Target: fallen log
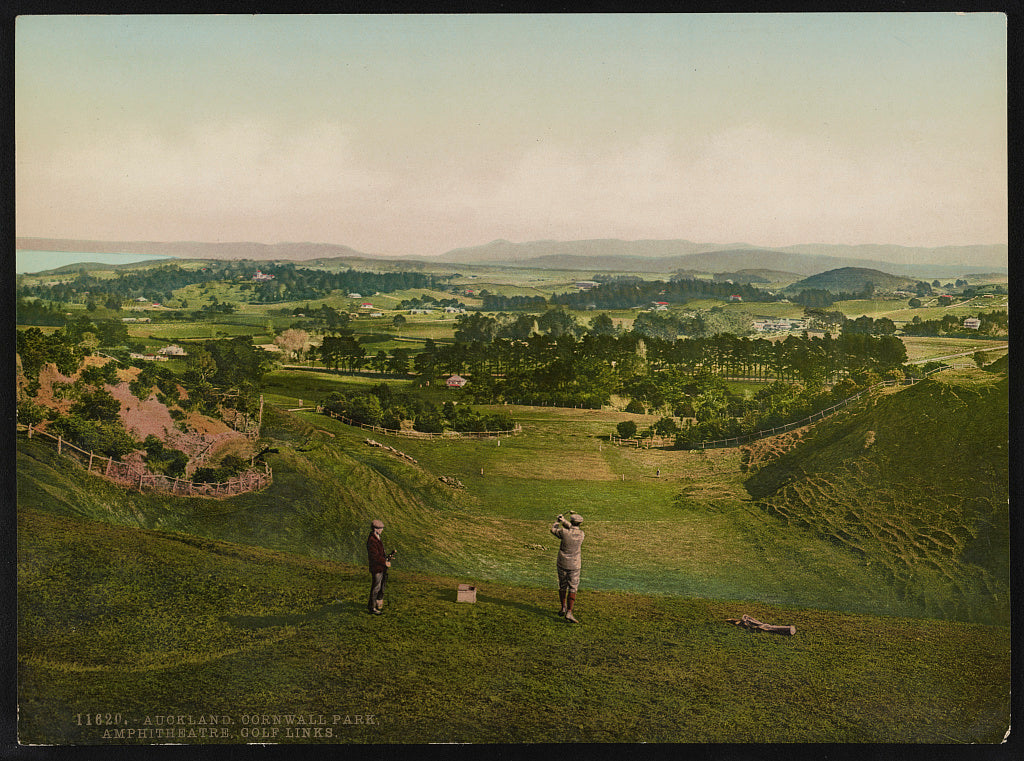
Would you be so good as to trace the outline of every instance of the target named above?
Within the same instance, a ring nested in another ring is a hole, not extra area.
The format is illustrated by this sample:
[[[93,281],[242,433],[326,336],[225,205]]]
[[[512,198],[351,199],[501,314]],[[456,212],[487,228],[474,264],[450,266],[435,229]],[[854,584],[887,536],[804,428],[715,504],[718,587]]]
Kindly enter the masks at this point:
[[[786,626],[772,625],[761,622],[744,613],[740,619],[727,619],[728,622],[745,628],[751,631],[762,631],[790,635],[795,635],[795,626],[790,625]]]

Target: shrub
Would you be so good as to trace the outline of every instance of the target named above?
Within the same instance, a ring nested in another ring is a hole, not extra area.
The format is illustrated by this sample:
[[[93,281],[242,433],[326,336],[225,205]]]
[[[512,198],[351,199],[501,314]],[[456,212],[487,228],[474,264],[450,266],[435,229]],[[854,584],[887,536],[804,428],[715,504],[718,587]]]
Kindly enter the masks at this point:
[[[619,436],[623,438],[633,438],[636,434],[637,430],[637,426],[635,422],[631,420],[623,421],[617,424],[616,429]]]
[[[83,450],[100,453],[119,458],[137,449],[137,443],[124,428],[120,421],[109,421],[103,422],[84,418],[76,414],[69,414],[56,419],[52,425],[52,430]]]
[[[643,414],[645,410],[644,409],[643,404],[639,401],[633,398],[627,405],[625,409],[626,412],[636,414]]]
[[[44,408],[29,399],[22,399],[17,402],[17,418],[18,422],[28,425],[34,425],[45,420],[45,412]]]

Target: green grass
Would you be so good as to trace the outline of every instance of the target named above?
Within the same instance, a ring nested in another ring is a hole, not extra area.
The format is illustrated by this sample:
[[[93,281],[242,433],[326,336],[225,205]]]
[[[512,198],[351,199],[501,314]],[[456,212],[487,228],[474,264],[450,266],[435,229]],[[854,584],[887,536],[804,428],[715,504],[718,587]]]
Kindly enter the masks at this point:
[[[372,435],[418,460],[414,464],[364,443],[367,433],[313,412],[285,413],[276,407],[321,398],[333,388],[368,387],[380,378],[283,371],[269,375],[263,435],[275,481],[266,491],[220,501],[128,492],[85,473],[39,440],[17,442],[22,729],[36,742],[59,737],[97,743],[97,736],[68,723],[75,713],[106,708],[133,713],[372,713],[389,719],[370,735],[354,730],[340,741],[681,741],[994,742],[1005,732],[1008,688],[1006,504],[1006,419],[1006,376],[970,370],[942,374],[821,426],[805,446],[747,475],[738,450],[690,451],[618,448],[603,440],[622,419],[655,419],[611,411],[503,406],[524,426],[522,435],[502,439],[429,441]],[[550,615],[556,543],[547,530],[555,515],[573,508],[586,516],[580,628],[570,628]],[[379,620],[362,615],[366,527],[371,516],[385,520],[388,545],[400,548],[389,615]],[[749,634],[722,623],[742,613],[799,627],[796,638]],[[461,580],[481,588],[477,606],[455,605],[452,589]],[[928,550],[927,539],[950,544],[928,525],[957,538],[951,551]],[[751,688],[785,696],[764,707],[750,700]],[[579,668],[569,682],[554,675],[573,653]],[[549,720],[568,706],[581,716],[574,727]],[[438,477],[455,476],[466,488],[447,487]],[[432,387],[434,401],[458,396]]]
[[[992,351],[994,347],[1003,346],[1008,342],[999,340],[960,338],[903,336],[902,340],[907,350],[908,362],[933,359],[966,352],[985,351]],[[953,360],[959,362],[971,362],[972,358],[967,356]]]
[[[131,744],[139,740],[103,739],[104,727],[79,726],[78,714],[118,712],[122,729],[142,729],[156,716],[224,717],[230,737],[211,740],[175,738],[176,743],[245,743],[243,716],[264,715],[279,734],[259,740],[293,743],[274,716],[303,714],[321,717],[332,736],[297,741],[338,743],[519,742],[846,742],[991,743],[1000,741],[1009,723],[1009,640],[1008,629],[834,613],[759,603],[581,590],[577,605],[581,625],[570,626],[556,617],[554,592],[473,578],[420,573],[394,565],[384,617],[369,617],[363,611],[367,577],[364,568],[174,534],[121,528],[24,510],[19,513],[19,738],[22,743]],[[797,627],[793,637],[747,632],[725,622],[742,614]],[[477,582],[476,604],[454,602],[458,582]],[[355,715],[373,716],[373,725],[355,724]]]
[[[875,318],[890,316],[893,311],[906,308],[908,299],[858,299],[856,300],[839,301],[834,303],[830,310],[841,311],[847,318],[854,319],[860,316],[869,316]]]

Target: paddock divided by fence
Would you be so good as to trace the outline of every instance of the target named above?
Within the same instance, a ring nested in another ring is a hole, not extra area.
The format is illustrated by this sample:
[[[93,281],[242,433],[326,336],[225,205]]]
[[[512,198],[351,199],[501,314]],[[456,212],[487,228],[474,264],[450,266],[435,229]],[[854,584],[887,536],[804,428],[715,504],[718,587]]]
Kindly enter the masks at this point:
[[[704,441],[691,445],[689,449],[709,449],[737,447],[754,441],[794,430],[822,420],[859,401],[867,395],[886,387],[913,385],[930,375],[943,370],[953,369],[972,368],[977,365],[964,363],[956,363],[943,366],[930,371],[919,378],[907,378],[883,381],[866,388],[828,408],[815,412],[801,420],[744,435],[711,441]],[[674,446],[676,440],[665,437],[653,436],[642,439],[632,438],[624,438],[611,434],[609,438],[610,443],[622,446],[634,446],[638,448],[655,448]]]
[[[263,464],[263,469],[255,468],[245,471],[224,482],[195,482],[154,473],[145,468],[118,460],[111,457],[82,449],[59,436],[30,425],[24,427],[28,438],[39,436],[56,443],[57,453],[74,460],[85,467],[88,472],[102,477],[109,481],[140,491],[156,491],[185,496],[193,496],[213,498],[223,498],[264,489],[272,483],[272,470],[267,462]]]

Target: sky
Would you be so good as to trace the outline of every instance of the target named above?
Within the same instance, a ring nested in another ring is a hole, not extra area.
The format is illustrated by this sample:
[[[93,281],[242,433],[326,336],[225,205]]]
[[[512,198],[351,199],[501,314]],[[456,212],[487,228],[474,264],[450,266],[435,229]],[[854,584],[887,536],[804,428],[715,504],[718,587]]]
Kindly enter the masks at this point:
[[[324,242],[382,255],[433,255],[494,240],[672,239],[778,247],[806,243],[936,246],[1007,243],[1007,143],[1006,18],[1000,14],[828,14],[143,16],[21,16],[15,26],[16,235],[109,240]]]

